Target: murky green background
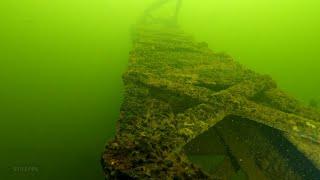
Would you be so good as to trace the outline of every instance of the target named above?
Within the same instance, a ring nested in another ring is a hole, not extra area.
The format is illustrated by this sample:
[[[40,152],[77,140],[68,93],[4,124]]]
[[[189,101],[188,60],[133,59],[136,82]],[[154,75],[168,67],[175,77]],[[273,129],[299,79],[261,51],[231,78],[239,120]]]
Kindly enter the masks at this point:
[[[8,180],[13,179],[81,179],[85,180],[104,179],[98,162],[105,142],[113,136],[115,123],[118,115],[122,91],[121,73],[125,70],[130,46],[130,28],[145,8],[152,0],[2,0],[0,4],[0,143],[0,179]],[[320,96],[320,22],[320,1],[309,0],[184,0],[180,21],[183,28],[194,35],[200,41],[206,41],[212,49],[229,53],[243,64],[262,73],[268,73],[278,82],[281,87],[305,102]],[[30,167],[25,171],[20,168]]]

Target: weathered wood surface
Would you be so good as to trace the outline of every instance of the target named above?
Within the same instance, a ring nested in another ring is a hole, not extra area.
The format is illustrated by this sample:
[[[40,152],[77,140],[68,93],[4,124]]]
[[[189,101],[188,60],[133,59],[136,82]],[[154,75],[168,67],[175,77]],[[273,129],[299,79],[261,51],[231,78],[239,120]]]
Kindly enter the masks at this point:
[[[296,100],[277,88],[276,83],[268,76],[256,73],[244,67],[235,61],[228,55],[216,53],[210,50],[205,43],[198,43],[193,38],[176,27],[172,27],[154,24],[136,26],[133,41],[133,48],[130,54],[129,66],[123,77],[125,88],[124,100],[122,106],[115,139],[108,144],[103,155],[102,163],[107,177],[113,179],[124,177],[142,179],[146,178],[165,179],[183,178],[188,179],[208,179],[210,176],[190,163],[181,150],[185,144],[228,116],[233,115],[255,121],[277,129],[302,152],[310,159],[316,167],[320,169],[320,113],[313,109],[303,106]]]
[[[256,73],[242,66],[227,55],[211,51],[204,42],[198,43],[193,38],[177,27],[177,18],[181,5],[182,0],[177,0],[175,12],[171,19],[157,19],[152,16],[152,12],[164,4],[174,0],[158,0],[148,8],[134,31],[133,42],[133,48],[130,54],[129,66],[123,77],[125,88],[124,101],[122,105],[115,139],[108,144],[102,158],[102,164],[107,178],[114,179],[128,178],[137,179],[207,179],[214,178],[189,162],[182,149],[189,142],[222,120],[232,116],[241,119],[249,119],[276,129],[302,152],[320,170],[320,112],[303,106],[296,100],[277,88],[276,83],[268,76]],[[277,152],[273,152],[269,157],[281,159]],[[268,144],[261,142],[262,147]],[[292,173],[285,178],[292,177]],[[280,162],[281,165],[287,162]]]

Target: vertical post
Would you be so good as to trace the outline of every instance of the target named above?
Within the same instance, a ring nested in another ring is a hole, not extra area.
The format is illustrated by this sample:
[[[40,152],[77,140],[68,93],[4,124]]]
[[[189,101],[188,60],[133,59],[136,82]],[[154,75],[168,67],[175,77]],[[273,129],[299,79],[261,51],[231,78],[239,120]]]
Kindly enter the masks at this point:
[[[176,11],[175,9],[174,19],[177,25],[178,20],[178,16],[182,5],[182,0],[177,0]]]
[[[152,3],[150,7],[146,9],[144,13],[143,20],[144,21],[149,17],[150,17],[151,12],[159,8],[163,5],[173,0],[158,0],[153,3]],[[177,24],[178,19],[178,15],[180,11],[182,3],[182,0],[176,0],[177,2],[175,11],[172,18],[173,18],[174,23]]]

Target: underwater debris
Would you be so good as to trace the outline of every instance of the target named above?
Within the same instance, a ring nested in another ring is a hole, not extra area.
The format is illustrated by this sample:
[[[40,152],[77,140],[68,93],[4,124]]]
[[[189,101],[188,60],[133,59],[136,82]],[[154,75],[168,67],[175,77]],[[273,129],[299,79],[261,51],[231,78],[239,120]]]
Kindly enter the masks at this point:
[[[244,67],[225,54],[216,53],[209,49],[206,44],[197,42],[190,36],[186,34],[176,26],[161,25],[157,23],[148,23],[144,22],[136,26],[134,35],[133,48],[130,54],[129,66],[123,77],[125,88],[123,103],[121,107],[121,115],[118,123],[116,137],[108,143],[102,157],[101,163],[107,179],[219,179],[219,177],[213,176],[190,162],[183,149],[191,141],[221,121],[231,116],[235,116],[239,119],[248,119],[267,126],[279,131],[282,136],[295,146],[316,168],[320,170],[320,112],[313,108],[305,107],[294,98],[277,88],[276,83],[268,76],[256,73]],[[257,160],[255,166],[263,171],[268,171],[267,175],[275,175],[284,164],[283,162],[272,164],[274,157],[279,157],[275,150],[266,151],[263,155],[270,154],[270,158],[260,154],[252,153],[252,158]],[[289,177],[300,178],[293,173],[276,174],[276,177],[285,179]],[[225,134],[223,129],[219,129],[221,138]],[[243,163],[242,159],[239,163]]]

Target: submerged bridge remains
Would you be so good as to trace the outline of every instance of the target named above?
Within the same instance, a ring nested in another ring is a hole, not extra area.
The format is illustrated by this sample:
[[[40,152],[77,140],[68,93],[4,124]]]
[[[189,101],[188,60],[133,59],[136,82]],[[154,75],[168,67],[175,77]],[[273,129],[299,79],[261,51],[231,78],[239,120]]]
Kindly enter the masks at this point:
[[[176,24],[176,14],[170,22],[147,17],[156,5],[146,11],[146,15],[135,27],[133,39],[133,47],[130,53],[129,66],[123,77],[125,87],[124,98],[119,119],[115,138],[108,143],[102,157],[102,165],[107,179],[225,179],[215,174],[210,174],[192,163],[187,156],[185,147],[203,133],[209,131],[222,121],[231,124],[233,120],[255,122],[251,127],[263,126],[270,128],[284,139],[306,159],[302,160],[310,164],[309,170],[297,172],[296,167],[292,166],[290,158],[277,150],[275,145],[267,141],[255,141],[249,138],[252,153],[248,155],[252,160],[251,164],[261,171],[264,178],[271,179],[278,177],[282,179],[305,179],[305,177],[319,177],[320,161],[320,112],[304,105],[278,88],[275,81],[268,76],[259,74],[244,67],[225,54],[215,52],[208,48],[207,44],[195,41],[193,37],[183,32]],[[230,148],[225,156],[234,156],[233,161],[251,177],[248,166],[236,156],[236,150],[224,140],[224,145]],[[227,139],[228,134],[224,133],[224,129],[219,129],[218,137]],[[254,136],[260,137],[267,136],[257,132]],[[228,130],[228,125],[223,127]]]

